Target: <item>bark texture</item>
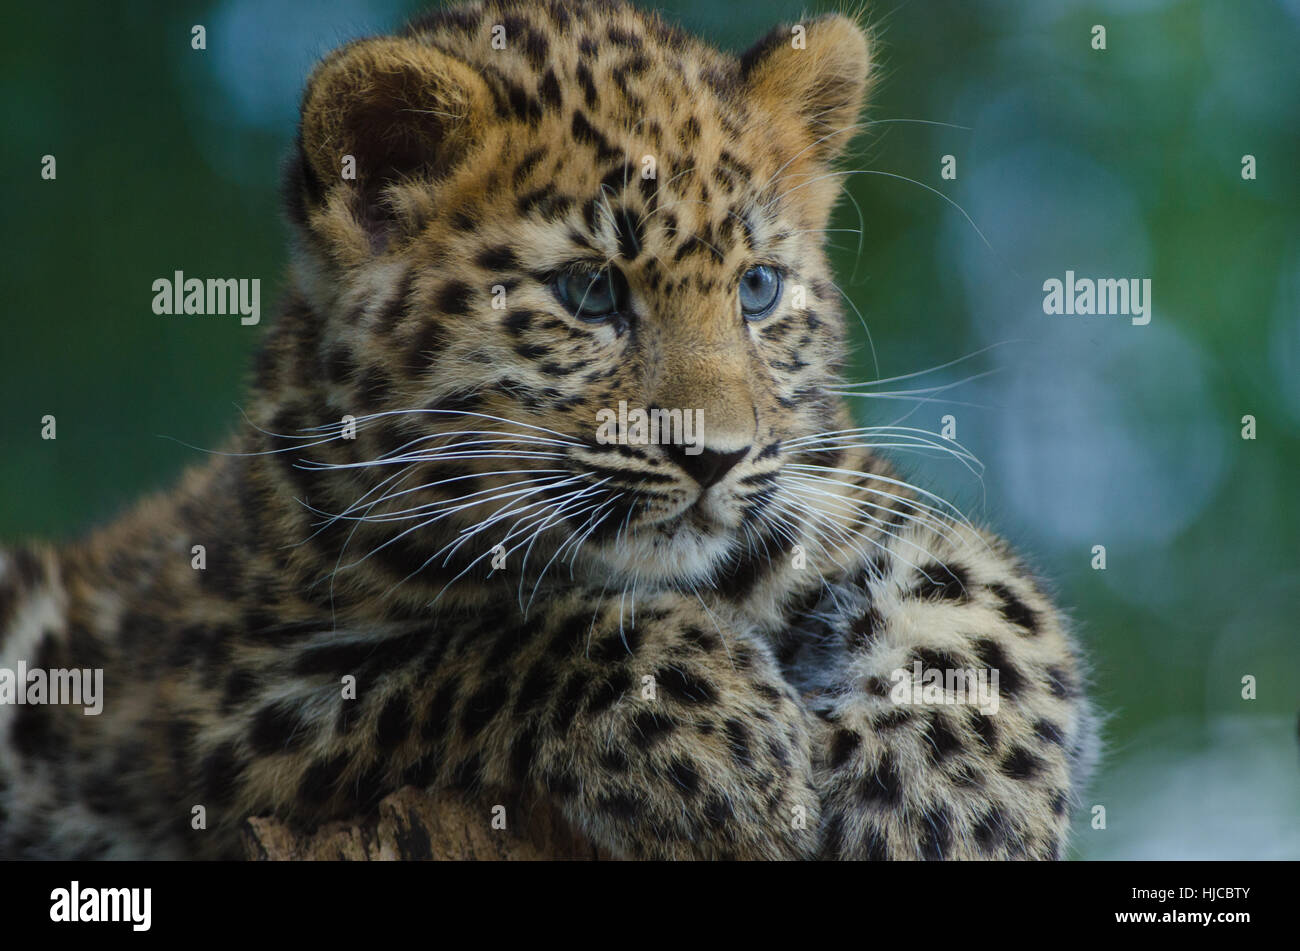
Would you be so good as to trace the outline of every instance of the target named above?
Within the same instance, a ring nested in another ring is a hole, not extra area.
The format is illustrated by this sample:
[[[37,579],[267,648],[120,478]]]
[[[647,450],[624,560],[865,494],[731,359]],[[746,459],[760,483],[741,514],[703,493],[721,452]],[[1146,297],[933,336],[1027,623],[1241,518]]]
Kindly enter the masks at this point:
[[[407,786],[382,800],[375,814],[357,822],[338,822],[304,833],[275,818],[248,818],[242,833],[247,857],[256,860],[316,860],[333,861],[432,860],[467,861],[502,860],[532,861],[547,860],[591,860],[604,858],[571,829],[552,807],[543,803],[506,815],[507,830],[493,829],[490,807],[473,808],[456,797],[433,795]]]

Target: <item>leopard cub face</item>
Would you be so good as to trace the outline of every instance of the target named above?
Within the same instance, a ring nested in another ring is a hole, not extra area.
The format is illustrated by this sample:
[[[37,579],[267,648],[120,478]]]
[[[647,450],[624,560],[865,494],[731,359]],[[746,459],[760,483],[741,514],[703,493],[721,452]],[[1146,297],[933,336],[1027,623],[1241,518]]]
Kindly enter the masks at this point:
[[[821,247],[841,178],[832,167],[853,134],[870,72],[866,39],[853,22],[836,15],[776,30],[741,58],[727,56],[623,3],[474,4],[416,21],[400,36],[359,41],[326,58],[309,81],[288,191],[299,240],[296,281],[318,322],[296,373],[276,376],[280,399],[311,404],[318,427],[348,415],[357,420],[356,438],[332,468],[338,508],[391,524],[407,548],[472,564],[491,544],[566,564],[590,578],[691,585],[710,578],[753,541],[751,525],[791,525],[800,439],[841,427],[841,409],[828,392],[844,354],[837,294]]]

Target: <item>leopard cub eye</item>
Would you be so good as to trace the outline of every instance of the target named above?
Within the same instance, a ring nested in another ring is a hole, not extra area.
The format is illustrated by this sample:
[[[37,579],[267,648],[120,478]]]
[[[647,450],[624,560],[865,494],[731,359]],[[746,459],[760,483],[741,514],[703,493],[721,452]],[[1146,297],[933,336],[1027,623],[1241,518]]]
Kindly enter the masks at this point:
[[[626,282],[617,270],[582,269],[559,272],[552,280],[552,288],[557,298],[574,316],[587,321],[602,321],[624,309],[626,302]]]
[[[782,282],[779,272],[773,267],[766,265],[759,265],[747,271],[741,278],[739,292],[741,308],[745,318],[752,321],[761,320],[771,312],[780,298],[782,289]]]

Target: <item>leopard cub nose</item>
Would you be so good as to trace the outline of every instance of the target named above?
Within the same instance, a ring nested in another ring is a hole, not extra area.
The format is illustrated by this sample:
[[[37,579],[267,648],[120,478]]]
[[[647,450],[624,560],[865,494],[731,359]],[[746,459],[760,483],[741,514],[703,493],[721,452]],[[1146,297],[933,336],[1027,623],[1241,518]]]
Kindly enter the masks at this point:
[[[672,443],[664,446],[668,457],[704,488],[708,488],[721,480],[749,452],[749,447],[733,451],[725,452],[703,449],[696,454],[688,454],[684,445]]]

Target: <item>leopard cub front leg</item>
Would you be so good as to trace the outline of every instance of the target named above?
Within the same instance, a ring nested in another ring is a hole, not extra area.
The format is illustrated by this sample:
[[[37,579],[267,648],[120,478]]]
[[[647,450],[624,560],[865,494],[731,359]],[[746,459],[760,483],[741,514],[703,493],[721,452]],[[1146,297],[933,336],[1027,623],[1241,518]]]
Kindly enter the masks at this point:
[[[241,681],[242,704],[220,708],[220,696],[204,706],[193,771],[207,783],[184,800],[208,802],[225,831],[223,855],[237,850],[237,824],[246,815],[277,814],[307,829],[370,810],[384,795],[404,785],[460,791],[480,806],[505,805],[515,828],[538,800],[549,800],[590,843],[619,858],[811,858],[818,852],[819,797],[813,785],[812,719],[780,672],[770,647],[683,594],[666,593],[623,598],[594,588],[554,591],[525,616],[508,596],[478,612],[459,612],[423,625],[359,639],[347,631],[329,631],[271,659],[250,653],[260,666]],[[355,699],[340,698],[339,683],[350,676],[357,686]]]
[[[917,520],[901,525],[893,538],[883,538],[872,562],[829,598],[790,654],[788,675],[798,684],[818,718],[814,776],[823,796],[824,856],[834,858],[903,859],[1060,858],[1066,847],[1070,816],[1094,757],[1097,724],[1083,690],[1082,666],[1062,618],[1034,580],[1001,541],[960,525],[930,526]]]
[[[485,780],[552,797],[569,820],[594,843],[619,856],[643,858],[791,858],[815,856],[818,846],[818,796],[812,781],[810,717],[779,670],[768,647],[722,627],[698,604],[676,593],[637,598],[634,621],[630,604],[578,593],[548,605],[550,621],[543,635],[516,656],[518,685],[504,715],[493,720],[479,744],[494,757],[482,770]]]

